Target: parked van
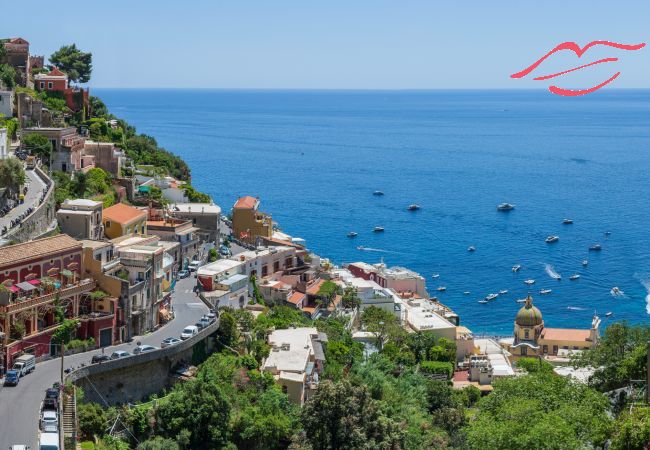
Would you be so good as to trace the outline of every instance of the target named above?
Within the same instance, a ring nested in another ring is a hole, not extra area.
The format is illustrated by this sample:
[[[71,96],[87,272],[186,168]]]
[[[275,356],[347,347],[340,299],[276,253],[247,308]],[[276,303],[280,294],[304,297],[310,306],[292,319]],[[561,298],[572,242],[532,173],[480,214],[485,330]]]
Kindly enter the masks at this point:
[[[194,325],[189,325],[191,326],[186,326],[180,336],[181,339],[184,340],[188,339],[196,335],[199,331],[198,327]]]
[[[41,433],[39,443],[39,450],[60,450],[59,443],[59,433]]]
[[[201,266],[201,262],[196,260],[193,260],[188,266],[189,273],[197,271],[197,269]]]
[[[20,375],[23,376],[35,370],[35,366],[36,364],[34,355],[27,354],[19,357],[14,360],[14,364],[12,368],[14,370],[20,372]]]

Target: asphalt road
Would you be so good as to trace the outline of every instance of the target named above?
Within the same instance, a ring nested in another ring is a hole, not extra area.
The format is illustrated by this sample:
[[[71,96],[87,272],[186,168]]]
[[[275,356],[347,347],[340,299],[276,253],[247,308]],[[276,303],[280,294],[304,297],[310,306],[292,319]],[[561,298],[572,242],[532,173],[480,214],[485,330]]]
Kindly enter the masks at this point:
[[[38,449],[38,431],[40,407],[46,389],[60,379],[61,360],[59,358],[37,364],[36,370],[22,379],[16,387],[0,387],[0,448],[6,448],[13,444],[25,444],[30,446],[32,450]],[[172,306],[176,317],[166,325],[154,332],[144,336],[134,338],[133,342],[105,348],[105,353],[110,355],[114,350],[124,350],[132,352],[138,341],[145,344],[160,346],[161,341],[167,337],[179,337],[182,330],[185,326],[194,324],[208,309],[192,291],[196,281],[193,276],[178,281],[172,296]],[[65,357],[65,368],[72,367],[77,367],[82,363],[89,364],[93,355],[102,353],[100,349],[95,351],[78,354]]]
[[[44,181],[38,176],[34,170],[26,170],[26,185],[29,187],[23,203],[18,205],[14,208],[5,216],[0,219],[0,231],[6,226],[8,231],[10,230],[10,224],[11,220],[17,218],[31,206],[36,207],[46,186]]]

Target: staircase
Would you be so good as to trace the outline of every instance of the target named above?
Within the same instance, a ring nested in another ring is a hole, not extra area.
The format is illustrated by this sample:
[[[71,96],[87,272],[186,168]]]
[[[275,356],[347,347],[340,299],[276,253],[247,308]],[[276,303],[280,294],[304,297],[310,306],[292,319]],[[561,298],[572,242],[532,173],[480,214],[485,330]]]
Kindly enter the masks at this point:
[[[73,388],[73,391],[72,395],[64,395],[63,412],[63,419],[62,421],[64,442],[66,443],[65,448],[71,448],[75,448],[77,432],[76,429],[77,422],[76,411],[76,388]],[[72,444],[68,447],[68,443]]]

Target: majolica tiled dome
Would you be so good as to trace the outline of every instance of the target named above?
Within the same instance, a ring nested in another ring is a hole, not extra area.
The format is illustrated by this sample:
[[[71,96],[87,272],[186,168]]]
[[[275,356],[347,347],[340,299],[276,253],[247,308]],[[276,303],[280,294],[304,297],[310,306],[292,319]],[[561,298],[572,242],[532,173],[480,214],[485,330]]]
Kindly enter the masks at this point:
[[[543,324],[542,314],[541,311],[532,304],[532,297],[528,295],[525,306],[521,308],[517,314],[515,319],[515,323],[520,326],[527,327],[532,327]]]

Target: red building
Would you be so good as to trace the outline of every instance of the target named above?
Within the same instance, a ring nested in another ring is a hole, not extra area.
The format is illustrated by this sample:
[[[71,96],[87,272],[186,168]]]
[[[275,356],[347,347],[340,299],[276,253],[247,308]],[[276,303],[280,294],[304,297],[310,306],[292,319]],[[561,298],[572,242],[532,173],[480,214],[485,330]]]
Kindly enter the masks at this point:
[[[95,281],[91,279],[80,279],[82,256],[82,244],[69,236],[63,234],[55,236],[0,248],[0,361],[3,367],[11,367],[14,358],[27,352],[38,357],[57,354],[59,347],[51,345],[51,336],[60,325],[62,318],[80,318],[80,326],[73,337],[83,339],[92,336],[96,342],[108,345],[112,344],[115,315],[114,302],[110,298],[94,300],[88,294],[96,288]]]
[[[76,112],[84,109],[88,110],[89,104],[89,90],[87,89],[70,87],[68,81],[68,76],[56,67],[46,74],[41,73],[34,76],[34,84],[36,89],[40,91],[57,92],[61,92],[66,100],[66,104],[71,110]]]

